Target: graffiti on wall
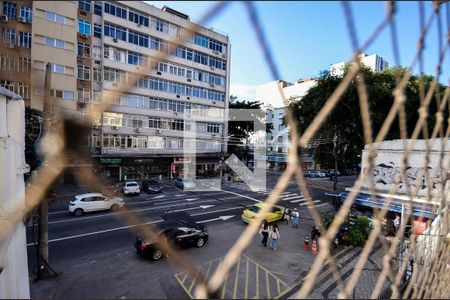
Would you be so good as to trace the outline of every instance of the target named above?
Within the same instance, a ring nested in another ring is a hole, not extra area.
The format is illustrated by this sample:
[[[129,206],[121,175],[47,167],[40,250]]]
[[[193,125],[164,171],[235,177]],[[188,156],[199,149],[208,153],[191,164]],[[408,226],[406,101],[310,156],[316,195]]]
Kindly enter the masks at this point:
[[[433,172],[433,168],[429,167],[424,168],[410,167],[406,167],[406,180],[403,180],[403,177],[400,168],[396,166],[392,161],[388,163],[382,163],[378,164],[373,168],[372,173],[373,179],[376,184],[389,185],[395,183],[399,183],[399,188],[405,187],[412,188],[420,188],[421,190],[425,189],[430,185],[431,189],[435,189],[440,188],[441,184],[444,184],[447,179],[443,180],[440,175]],[[430,174],[429,175],[429,179],[427,179],[426,173]]]

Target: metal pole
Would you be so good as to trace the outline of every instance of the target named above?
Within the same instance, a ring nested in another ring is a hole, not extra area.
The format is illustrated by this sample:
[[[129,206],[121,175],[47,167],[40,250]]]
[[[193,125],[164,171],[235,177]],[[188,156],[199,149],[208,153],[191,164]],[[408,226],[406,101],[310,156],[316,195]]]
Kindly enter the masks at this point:
[[[334,163],[334,179],[333,190],[336,191],[337,189],[337,157],[336,148],[337,140],[336,129],[336,125],[334,129],[333,145]]]
[[[38,262],[38,269],[37,278],[40,279],[47,278],[49,274],[49,270],[47,264],[49,259],[48,252],[48,193],[41,202],[39,209],[40,218],[39,219],[39,242],[38,249],[40,258]],[[53,120],[53,106],[51,102],[50,104],[51,99],[50,84],[51,68],[51,64],[47,62],[46,68],[44,86],[44,110],[45,130],[45,134],[49,135],[51,128],[51,123]]]

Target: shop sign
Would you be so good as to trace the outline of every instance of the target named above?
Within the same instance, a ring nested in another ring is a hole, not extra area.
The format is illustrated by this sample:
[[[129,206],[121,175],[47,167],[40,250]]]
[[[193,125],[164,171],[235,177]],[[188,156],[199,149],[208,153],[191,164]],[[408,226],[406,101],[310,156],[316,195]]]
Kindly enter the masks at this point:
[[[174,159],[174,163],[189,163],[191,162],[191,158],[179,157],[175,157]]]
[[[152,163],[155,161],[152,159],[135,159],[134,162],[137,163]]]
[[[100,158],[100,164],[118,164],[122,163],[122,159],[120,158]]]

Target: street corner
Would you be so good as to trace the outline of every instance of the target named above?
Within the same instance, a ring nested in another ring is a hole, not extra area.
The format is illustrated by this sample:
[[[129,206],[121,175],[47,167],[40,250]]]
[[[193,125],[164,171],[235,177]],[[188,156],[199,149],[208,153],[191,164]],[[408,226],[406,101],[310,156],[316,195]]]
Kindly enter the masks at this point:
[[[286,290],[288,286],[280,277],[243,253],[238,261],[230,271],[224,282],[219,288],[216,293],[215,298],[226,299],[267,299],[276,298]],[[185,272],[181,272],[174,275],[176,280],[183,289],[189,298],[193,299],[195,296],[195,280]],[[197,266],[201,273],[207,281],[211,278],[218,266],[223,261],[223,256],[204,264]]]

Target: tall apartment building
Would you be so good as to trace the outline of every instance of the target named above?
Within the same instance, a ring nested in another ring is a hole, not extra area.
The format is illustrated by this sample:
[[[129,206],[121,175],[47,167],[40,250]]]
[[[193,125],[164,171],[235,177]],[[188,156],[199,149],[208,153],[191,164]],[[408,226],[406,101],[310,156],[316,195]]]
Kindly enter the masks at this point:
[[[359,57],[360,60],[363,65],[371,69],[372,69],[373,72],[377,72],[382,71],[388,68],[389,68],[389,63],[383,58],[376,54],[369,55],[365,53],[361,53]],[[350,62],[343,61],[338,63],[330,65],[329,71],[334,75],[338,76],[342,76],[344,73],[344,66]]]
[[[216,171],[219,165],[219,160],[226,153],[227,117],[229,90],[230,43],[228,37],[204,26],[197,27],[195,33],[187,30],[192,25],[189,16],[167,7],[160,9],[139,1],[0,1],[1,13],[0,27],[1,33],[0,55],[1,59],[0,85],[20,94],[25,100],[26,106],[43,110],[43,89],[46,63],[52,63],[51,93],[55,100],[55,109],[82,118],[87,103],[99,104],[108,91],[117,91],[120,81],[133,82],[141,68],[151,68],[150,72],[139,78],[133,87],[114,99],[114,104],[106,111],[98,115],[89,139],[93,160],[100,164],[100,171],[117,180],[130,179],[140,179],[161,174],[165,176],[181,175],[183,166],[184,137],[195,137],[197,173]],[[177,45],[168,41],[186,33],[189,39],[182,45]],[[166,55],[166,60],[158,62],[154,58],[158,55]],[[185,112],[189,113],[189,121],[185,117]]]

